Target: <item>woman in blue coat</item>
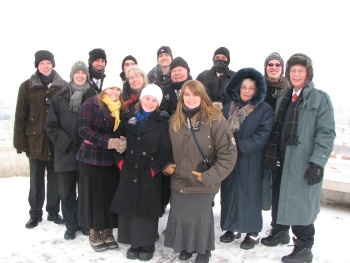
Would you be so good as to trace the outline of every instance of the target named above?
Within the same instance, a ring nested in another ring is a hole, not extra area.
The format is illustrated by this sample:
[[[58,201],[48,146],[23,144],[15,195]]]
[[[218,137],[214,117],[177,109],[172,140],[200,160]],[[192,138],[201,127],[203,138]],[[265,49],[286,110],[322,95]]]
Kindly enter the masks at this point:
[[[263,101],[266,93],[266,85],[262,74],[253,68],[243,68],[236,73],[226,87],[226,92],[233,101],[224,107],[224,114],[233,133],[237,144],[238,154],[237,162],[232,172],[221,184],[221,229],[227,231],[224,235],[220,237],[220,242],[232,242],[235,238],[239,238],[242,232],[247,234],[240,246],[243,249],[252,249],[259,241],[259,233],[262,228],[262,189],[263,171],[262,162],[264,154],[264,149],[268,141],[272,128],[274,120],[274,112],[270,105]]]

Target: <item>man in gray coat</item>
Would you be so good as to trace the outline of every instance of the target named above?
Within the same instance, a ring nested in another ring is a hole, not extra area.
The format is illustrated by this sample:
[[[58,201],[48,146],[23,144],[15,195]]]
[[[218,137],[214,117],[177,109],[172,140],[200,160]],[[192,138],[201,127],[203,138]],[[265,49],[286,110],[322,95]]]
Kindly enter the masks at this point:
[[[294,236],[294,249],[292,253],[281,258],[283,263],[311,262],[313,257],[311,250],[314,243],[315,228],[314,223],[320,210],[320,196],[325,165],[332,151],[335,137],[335,126],[333,108],[330,98],[326,93],[315,88],[312,81],[313,77],[312,61],[308,56],[299,53],[291,56],[286,65],[286,88],[282,93],[276,105],[276,116],[274,129],[266,151],[265,166],[274,176],[272,200],[272,228],[269,235],[262,239],[261,243],[267,246],[276,246],[281,243],[288,244],[290,240],[289,231],[290,225]]]

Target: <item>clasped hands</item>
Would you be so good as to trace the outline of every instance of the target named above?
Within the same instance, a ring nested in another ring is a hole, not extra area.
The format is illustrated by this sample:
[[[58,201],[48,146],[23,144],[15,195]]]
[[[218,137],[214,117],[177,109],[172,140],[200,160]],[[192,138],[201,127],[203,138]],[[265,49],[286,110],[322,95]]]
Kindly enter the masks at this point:
[[[176,165],[174,164],[168,164],[163,170],[163,172],[165,175],[169,175],[173,174],[176,167]],[[202,179],[201,173],[196,171],[192,171],[192,174],[196,176],[198,181],[203,182]]]
[[[126,150],[127,146],[127,142],[126,137],[122,136],[119,137],[121,138],[110,138],[108,142],[108,149],[116,149],[117,152],[122,153]]]

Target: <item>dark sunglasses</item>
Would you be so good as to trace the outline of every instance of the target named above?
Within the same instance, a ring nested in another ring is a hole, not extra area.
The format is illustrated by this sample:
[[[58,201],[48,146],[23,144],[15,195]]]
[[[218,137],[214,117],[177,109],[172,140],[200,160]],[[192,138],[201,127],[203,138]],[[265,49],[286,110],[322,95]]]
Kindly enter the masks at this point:
[[[267,66],[271,67],[275,66],[276,67],[281,67],[281,64],[275,63],[268,63]]]

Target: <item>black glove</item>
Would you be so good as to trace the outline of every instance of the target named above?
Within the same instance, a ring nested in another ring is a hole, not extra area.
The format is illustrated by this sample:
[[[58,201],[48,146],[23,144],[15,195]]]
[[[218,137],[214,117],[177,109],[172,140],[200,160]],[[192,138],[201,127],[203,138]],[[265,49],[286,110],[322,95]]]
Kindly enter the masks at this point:
[[[308,184],[308,185],[312,186],[312,185],[320,183],[323,178],[324,173],[324,169],[320,166],[316,164],[310,162],[309,165],[308,169],[307,169],[305,174],[304,177],[307,180]]]
[[[165,110],[163,110],[159,112],[159,116],[166,118],[169,118],[170,117],[169,113]]]

